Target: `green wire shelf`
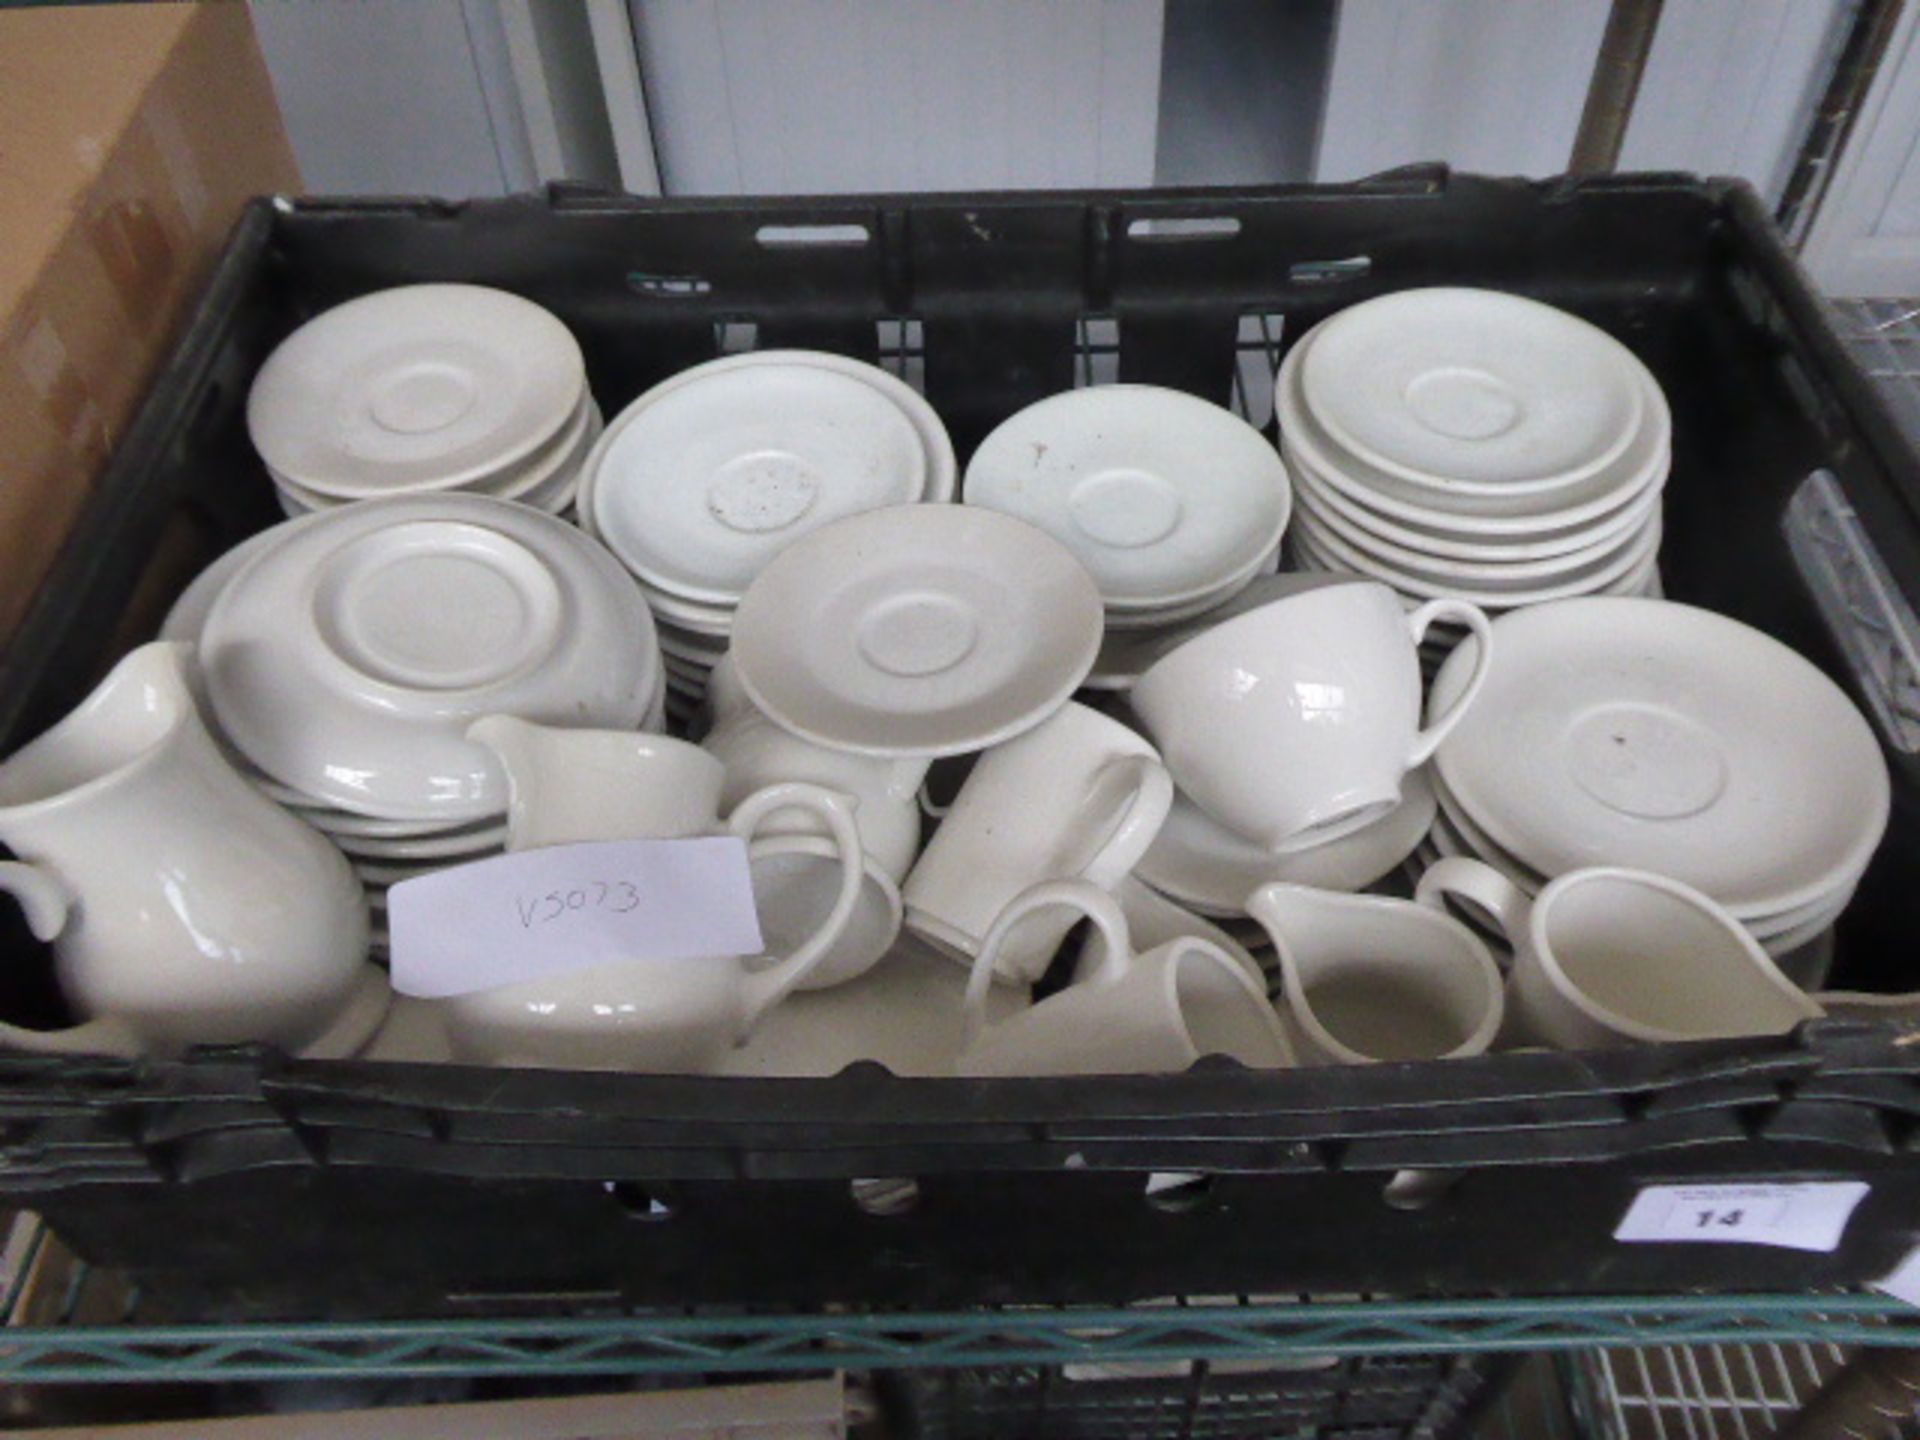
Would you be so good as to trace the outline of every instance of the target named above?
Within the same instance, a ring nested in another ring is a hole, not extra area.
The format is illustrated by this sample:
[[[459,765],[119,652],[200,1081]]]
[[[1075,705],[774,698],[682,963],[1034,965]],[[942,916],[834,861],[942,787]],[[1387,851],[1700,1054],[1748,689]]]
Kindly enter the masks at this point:
[[[1817,1341],[1837,1345],[1920,1346],[1920,1311],[1879,1296],[1836,1294],[1307,1302],[925,1313],[746,1316],[631,1314],[597,1317],[232,1325],[70,1325],[10,1328],[0,1333],[0,1381],[25,1382],[128,1382],[402,1376],[720,1374],[1201,1358],[1213,1360],[1359,1354],[1473,1352],[1744,1342]]]

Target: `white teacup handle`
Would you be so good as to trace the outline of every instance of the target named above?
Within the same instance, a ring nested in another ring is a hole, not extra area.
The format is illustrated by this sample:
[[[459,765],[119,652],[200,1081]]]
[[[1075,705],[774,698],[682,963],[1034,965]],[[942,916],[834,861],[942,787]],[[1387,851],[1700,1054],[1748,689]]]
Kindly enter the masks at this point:
[[[1054,880],[1038,883],[1016,896],[999,912],[974,959],[964,999],[964,1043],[971,1046],[986,1026],[986,1003],[1000,950],[1015,927],[1034,911],[1062,905],[1082,911],[1101,932],[1105,943],[1100,962],[1078,985],[1110,984],[1124,977],[1132,962],[1129,928],[1119,901],[1104,889],[1085,880]]]
[[[1167,768],[1156,756],[1135,754],[1117,758],[1101,768],[1100,776],[1117,773],[1131,777],[1130,798],[1118,824],[1101,848],[1081,871],[1081,877],[1103,887],[1112,887],[1128,874],[1158,833],[1170,813],[1175,788]]]
[[[1531,903],[1530,898],[1506,876],[1481,861],[1465,857],[1449,857],[1438,861],[1421,875],[1415,890],[1415,898],[1419,903],[1444,911],[1446,896],[1452,895],[1474,902],[1493,917],[1511,944],[1517,945],[1524,932]]]
[[[1492,656],[1492,641],[1489,618],[1479,607],[1463,600],[1445,597],[1424,603],[1406,617],[1416,647],[1421,643],[1430,627],[1439,620],[1453,620],[1467,627],[1476,641],[1474,667],[1465,685],[1445,712],[1431,719],[1426,727],[1416,735],[1407,763],[1411,769],[1425,763],[1463,717],[1486,679]]]
[[[19,902],[31,933],[42,942],[52,942],[65,928],[76,899],[69,886],[47,867],[21,862],[0,862],[0,892],[11,894]],[[42,1032],[0,1023],[0,1042],[34,1054],[106,1054],[129,1058],[142,1054],[144,1048],[133,1031],[122,1022],[104,1016],[63,1030]]]
[[[865,873],[865,856],[854,817],[857,802],[853,797],[804,782],[781,782],[758,789],[739,803],[728,820],[729,832],[747,841],[774,812],[791,806],[808,810],[818,817],[832,840],[840,866],[840,882],[833,906],[819,928],[791,953],[763,969],[744,975],[746,1002],[735,1044],[747,1039],[770,1008],[784,998],[825,960],[850,925]]]

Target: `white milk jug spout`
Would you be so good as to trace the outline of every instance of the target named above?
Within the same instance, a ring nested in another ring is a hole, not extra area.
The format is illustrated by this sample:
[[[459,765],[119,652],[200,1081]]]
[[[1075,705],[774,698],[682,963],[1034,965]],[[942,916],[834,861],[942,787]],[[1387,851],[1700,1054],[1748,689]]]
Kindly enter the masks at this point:
[[[197,1043],[267,1042],[298,1050],[328,1034],[367,986],[366,901],[344,857],[324,837],[274,804],[229,765],[200,721],[185,679],[191,646],[157,641],[131,652],[74,713],[0,765],[0,838],[19,860],[0,865],[0,888],[19,899],[33,933],[54,944],[56,972],[63,994],[84,1023],[64,1031],[38,1032],[0,1024],[0,1045],[37,1052],[167,1054]]]
[[[1459,922],[1431,908],[1398,899],[1331,892],[1274,881],[1250,894],[1244,907],[1273,939],[1282,975],[1282,1018],[1304,1063],[1358,1063],[1451,1058],[1484,1053],[1497,1034],[1504,1012],[1502,977],[1487,947]]]

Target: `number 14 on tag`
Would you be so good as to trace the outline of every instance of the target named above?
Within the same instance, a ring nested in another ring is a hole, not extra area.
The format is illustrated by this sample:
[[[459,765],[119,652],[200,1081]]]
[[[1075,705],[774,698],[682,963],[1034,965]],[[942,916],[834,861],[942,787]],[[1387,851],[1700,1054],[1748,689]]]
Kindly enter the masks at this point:
[[[1828,1253],[1836,1249],[1852,1212],[1869,1191],[1869,1185],[1858,1181],[1650,1186],[1640,1191],[1614,1233],[1615,1240],[1628,1243],[1690,1242],[1754,1244]]]

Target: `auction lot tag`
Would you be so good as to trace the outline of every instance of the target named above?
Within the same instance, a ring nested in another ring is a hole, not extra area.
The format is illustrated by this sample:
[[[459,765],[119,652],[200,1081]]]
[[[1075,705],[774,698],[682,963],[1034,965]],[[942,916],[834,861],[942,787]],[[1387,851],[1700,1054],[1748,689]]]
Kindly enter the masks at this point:
[[[1836,1249],[1852,1212],[1871,1189],[1866,1182],[1742,1183],[1650,1186],[1640,1191],[1614,1233],[1614,1240],[1630,1243],[1663,1243],[1682,1242],[1750,1244],[1826,1253]]]
[[[745,842],[731,837],[615,841],[537,848],[445,869],[394,884],[388,893],[392,980],[396,992],[422,998],[442,998],[538,979],[614,961],[652,961],[757,955],[765,949],[754,905]]]

